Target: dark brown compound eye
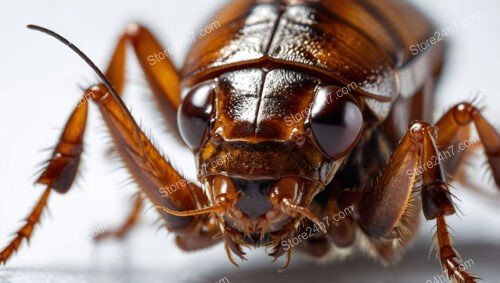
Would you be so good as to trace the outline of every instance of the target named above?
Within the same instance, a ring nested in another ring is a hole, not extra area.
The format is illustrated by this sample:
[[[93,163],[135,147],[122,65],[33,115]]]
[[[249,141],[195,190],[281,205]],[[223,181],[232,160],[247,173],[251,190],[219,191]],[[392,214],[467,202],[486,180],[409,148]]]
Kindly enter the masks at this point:
[[[215,95],[213,82],[208,82],[199,85],[191,89],[181,104],[178,111],[178,126],[182,137],[186,144],[192,149],[197,149],[201,144],[205,136],[206,132],[214,107],[214,100]]]
[[[321,88],[318,92],[311,108],[311,129],[317,143],[328,156],[333,159],[338,159],[342,157],[352,150],[359,140],[363,127],[363,116],[357,104],[348,96],[342,94],[341,89],[337,87],[330,86]]]

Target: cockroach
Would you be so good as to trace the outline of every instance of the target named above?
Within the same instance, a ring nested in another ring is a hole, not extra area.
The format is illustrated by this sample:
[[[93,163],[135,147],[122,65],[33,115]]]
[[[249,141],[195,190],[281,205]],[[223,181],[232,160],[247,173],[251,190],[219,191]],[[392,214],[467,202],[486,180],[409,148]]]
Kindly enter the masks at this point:
[[[406,2],[397,0],[242,0],[229,2],[214,18],[220,26],[194,43],[182,68],[177,70],[152,33],[139,24],[131,24],[120,39],[106,72],[102,73],[80,50],[58,34],[39,26],[28,26],[56,37],[78,53],[99,75],[102,83],[87,88],[82,99],[92,101],[98,106],[120,156],[140,188],[140,193],[156,206],[168,230],[176,235],[176,244],[185,251],[198,250],[223,242],[229,260],[237,265],[234,255],[245,260],[243,247],[265,247],[272,258],[286,257],[286,269],[294,249],[321,261],[341,258],[357,248],[383,263],[393,263],[416,235],[422,210],[426,220],[437,222],[434,243],[443,271],[455,282],[476,282],[478,277],[460,268],[461,259],[453,245],[445,218],[456,212],[450,189],[451,176],[458,176],[467,155],[465,150],[446,156],[440,150],[459,146],[471,138],[470,128],[475,127],[496,184],[500,186],[500,134],[484,117],[474,102],[462,102],[451,108],[436,123],[431,124],[436,86],[445,62],[446,43],[440,41],[417,53],[410,47],[431,37],[436,28],[423,14]],[[159,152],[137,124],[122,100],[127,44],[132,46],[150,87],[162,109],[169,113],[177,111],[178,133],[194,154],[198,169],[198,184],[188,182]],[[52,191],[64,194],[72,187],[81,157],[89,103],[79,103],[69,118],[51,158],[36,182],[47,188],[15,238],[0,254],[0,262],[5,263],[23,240],[30,238]],[[140,196],[122,229],[102,233],[99,238],[124,236],[137,221],[143,200]]]

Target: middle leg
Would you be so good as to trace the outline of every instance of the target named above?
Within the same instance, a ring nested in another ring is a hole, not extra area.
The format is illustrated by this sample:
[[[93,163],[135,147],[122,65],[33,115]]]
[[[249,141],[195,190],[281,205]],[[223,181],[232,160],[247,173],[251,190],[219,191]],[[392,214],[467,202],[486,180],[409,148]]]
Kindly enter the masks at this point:
[[[110,238],[123,239],[128,233],[137,223],[143,206],[143,202],[142,195],[138,194],[135,198],[134,206],[130,213],[123,224],[115,230],[111,231],[106,231],[98,235],[94,239],[97,241],[101,241]]]

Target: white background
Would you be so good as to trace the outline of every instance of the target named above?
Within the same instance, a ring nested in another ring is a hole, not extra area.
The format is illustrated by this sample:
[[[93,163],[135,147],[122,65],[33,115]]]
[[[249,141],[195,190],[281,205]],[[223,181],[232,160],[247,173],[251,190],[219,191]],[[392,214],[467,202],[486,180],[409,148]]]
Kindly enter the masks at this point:
[[[77,85],[85,86],[96,82],[95,76],[84,63],[67,48],[46,36],[26,29],[26,24],[33,23],[51,28],[68,37],[104,69],[119,36],[129,22],[138,21],[150,27],[166,46],[174,47],[174,62],[180,66],[189,47],[184,44],[186,38],[203,27],[210,17],[225,1],[220,0],[202,1],[191,0],[175,1],[14,1],[0,0],[0,246],[4,245],[43,191],[43,187],[33,187],[36,165],[49,157],[50,152],[40,150],[54,145],[62,127],[81,94]],[[34,276],[36,281],[62,282],[72,279],[77,282],[146,282],[143,276],[151,276],[149,282],[214,282],[224,277],[233,282],[256,282],[249,276],[255,276],[261,281],[301,282],[311,276],[318,282],[332,282],[336,277],[341,282],[350,282],[353,271],[357,282],[399,282],[399,277],[408,282],[425,282],[431,274],[439,273],[438,263],[426,257],[433,223],[429,223],[422,228],[420,235],[421,246],[408,253],[416,266],[406,264],[380,273],[383,267],[362,259],[340,266],[314,267],[296,258],[288,271],[279,276],[275,271],[282,265],[269,265],[270,260],[261,250],[250,252],[250,261],[237,270],[227,261],[222,245],[192,254],[184,254],[175,247],[172,237],[163,230],[155,232],[159,224],[152,224],[156,217],[153,211],[145,209],[141,226],[124,245],[111,242],[96,247],[89,238],[96,229],[117,227],[133,202],[129,198],[137,190],[134,185],[122,185],[128,178],[118,163],[105,156],[109,141],[96,109],[92,109],[87,133],[83,173],[78,185],[65,195],[52,194],[49,201],[50,213],[44,215],[42,226],[38,226],[30,245],[23,244],[20,255],[12,257],[7,270],[0,268],[0,282],[24,282],[26,276]],[[450,106],[480,90],[486,110],[485,115],[497,123],[500,119],[499,71],[500,29],[500,3],[496,1],[419,0],[417,4],[442,28],[457,20],[461,29],[450,37],[449,61],[438,91],[438,115]],[[492,197],[478,196],[457,186],[455,193],[462,201],[459,205],[464,215],[450,218],[456,240],[470,255],[462,253],[464,259],[475,255],[476,270],[484,270],[490,263],[487,259],[500,251],[500,222],[497,193]],[[195,176],[194,161],[189,152],[172,140],[155,109],[137,64],[133,58],[127,72],[129,87],[126,92],[126,102],[133,114],[158,141],[164,153],[191,178]],[[483,167],[470,167],[470,178],[490,193],[494,192],[492,183],[488,181]],[[103,266],[115,271],[101,278],[85,273],[80,277],[71,272],[61,275],[60,270],[96,270],[102,275]],[[461,21],[478,11],[483,15],[467,26],[462,26]],[[486,282],[493,282],[500,275],[494,271]],[[352,267],[363,267],[363,272]]]

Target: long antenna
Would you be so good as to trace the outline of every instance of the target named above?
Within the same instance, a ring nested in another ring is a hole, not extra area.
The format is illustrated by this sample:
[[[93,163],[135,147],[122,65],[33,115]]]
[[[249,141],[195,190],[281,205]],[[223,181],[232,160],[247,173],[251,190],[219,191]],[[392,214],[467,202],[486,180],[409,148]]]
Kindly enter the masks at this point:
[[[112,84],[109,80],[88,56],[76,46],[68,40],[59,34],[53,31],[43,27],[35,25],[29,24],[26,28],[39,31],[53,37],[67,46],[72,50],[90,66],[104,84],[113,97],[127,117],[130,121],[133,127],[139,143],[144,154],[144,149],[141,137],[139,130],[137,126],[134,122],[133,118],[131,114],[119,96],[116,90]]]

